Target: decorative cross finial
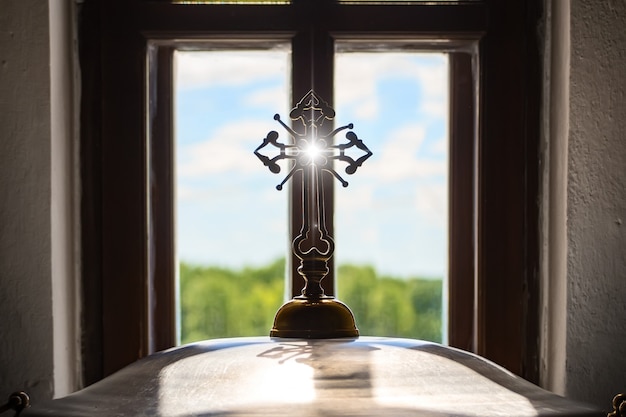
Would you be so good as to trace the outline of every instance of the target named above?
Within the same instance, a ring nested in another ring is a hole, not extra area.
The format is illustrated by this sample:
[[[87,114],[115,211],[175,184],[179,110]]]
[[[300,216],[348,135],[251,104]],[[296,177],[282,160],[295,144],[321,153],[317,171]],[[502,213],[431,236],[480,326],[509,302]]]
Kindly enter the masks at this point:
[[[335,160],[348,163],[345,173],[352,174],[373,154],[352,130],[352,124],[340,127],[325,135],[321,134],[324,123],[333,121],[335,113],[328,103],[321,99],[311,89],[289,113],[294,125],[293,129],[284,123],[277,113],[274,117],[288,133],[292,139],[289,144],[279,142],[279,133],[271,130],[258,148],[254,151],[258,158],[274,173],[280,173],[281,168],[278,162],[282,160],[293,160],[291,168],[283,180],[276,188],[281,191],[284,185],[298,170],[303,173],[302,199],[303,203],[303,216],[302,227],[299,234],[292,243],[294,254],[302,261],[298,271],[304,278],[305,284],[301,295],[282,307],[277,314],[271,335],[279,337],[307,337],[311,338],[328,337],[328,333],[336,337],[359,336],[352,314],[344,304],[324,294],[321,281],[329,271],[327,265],[334,252],[334,241],[327,230],[324,212],[324,194],[321,185],[321,171],[330,172],[346,188],[349,183],[342,178],[332,165]],[[286,315],[290,319],[297,314],[300,321],[305,321],[300,312],[294,314],[291,303],[298,303],[302,306],[309,306],[308,312],[316,310],[310,308],[313,303],[317,307],[329,308],[345,318],[347,313],[351,319],[353,329],[330,332],[326,329],[294,329],[290,323],[277,330],[277,325]],[[334,138],[340,131],[349,130],[345,136],[348,142],[336,145],[332,144]],[[271,157],[265,155],[260,152],[270,144],[279,150],[278,155]],[[355,159],[345,153],[349,148],[356,148],[362,152],[361,156]],[[322,301],[328,305],[322,307]],[[280,313],[288,310],[289,314]]]
[[[333,130],[330,134],[323,136],[318,136],[318,132],[325,121],[333,121],[335,113],[327,102],[320,98],[311,90],[304,96],[290,112],[290,117],[293,122],[300,121],[303,127],[303,133],[298,133],[284,123],[278,113],[273,117],[284,127],[294,140],[294,144],[283,144],[278,141],[279,134],[275,131],[270,131],[262,143],[255,151],[256,156],[274,173],[279,173],[281,169],[277,162],[284,159],[294,160],[295,164],[281,183],[276,187],[279,191],[294,173],[302,170],[306,166],[313,164],[332,174],[347,188],[348,184],[334,169],[331,161],[340,160],[349,163],[344,172],[352,174],[373,154],[354,132],[350,131],[346,133],[347,143],[336,145],[330,145],[334,136],[344,130],[354,128],[352,123]],[[280,154],[270,159],[258,151],[271,144],[280,150]],[[365,153],[356,160],[345,154],[346,149],[356,147]]]

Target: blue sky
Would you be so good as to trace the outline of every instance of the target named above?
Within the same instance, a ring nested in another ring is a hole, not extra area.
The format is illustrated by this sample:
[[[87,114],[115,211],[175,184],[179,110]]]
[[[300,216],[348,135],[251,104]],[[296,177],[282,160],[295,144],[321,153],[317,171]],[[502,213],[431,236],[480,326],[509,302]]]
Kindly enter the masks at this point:
[[[443,54],[388,53],[343,53],[336,57],[335,92],[336,126],[354,122],[354,131],[375,154],[353,175],[341,175],[351,183],[346,189],[337,184],[335,229],[336,261],[373,264],[379,272],[403,277],[418,276],[444,277],[446,273],[447,241],[447,60]],[[273,116],[277,112],[286,120],[289,109],[289,51],[270,51],[177,53],[177,156],[177,245],[180,260],[233,267],[264,264],[286,253],[289,244],[287,236],[287,192],[274,189],[286,173],[272,174],[252,153],[270,130],[278,131],[283,142],[288,138]],[[343,165],[336,170],[342,174]]]

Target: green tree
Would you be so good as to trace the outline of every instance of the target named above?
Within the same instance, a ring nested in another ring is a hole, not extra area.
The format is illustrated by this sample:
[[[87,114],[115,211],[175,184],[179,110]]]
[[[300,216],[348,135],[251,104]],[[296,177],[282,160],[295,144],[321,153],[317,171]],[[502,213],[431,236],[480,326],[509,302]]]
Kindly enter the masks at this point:
[[[240,270],[234,270],[212,266],[199,266],[182,263],[180,267],[181,315],[181,334],[183,343],[212,338],[263,335],[267,335],[273,323],[273,317],[283,301],[285,268],[285,259],[279,259],[266,266],[244,268]],[[361,335],[368,335],[416,338],[441,342],[442,280],[414,278],[407,279],[379,276],[372,266],[343,265],[338,268],[338,292],[341,300],[350,306],[355,316]]]
[[[338,268],[338,296],[353,310],[359,330],[362,335],[370,335],[394,337],[406,337],[441,342],[442,338],[442,279],[437,279],[380,277],[371,266],[343,265]]]
[[[274,313],[282,305],[285,270],[285,260],[280,259],[267,266],[258,268],[248,268],[238,271],[209,266],[195,266],[181,262],[180,271],[181,315],[181,339],[183,343],[212,338],[263,335],[268,334],[273,322]]]

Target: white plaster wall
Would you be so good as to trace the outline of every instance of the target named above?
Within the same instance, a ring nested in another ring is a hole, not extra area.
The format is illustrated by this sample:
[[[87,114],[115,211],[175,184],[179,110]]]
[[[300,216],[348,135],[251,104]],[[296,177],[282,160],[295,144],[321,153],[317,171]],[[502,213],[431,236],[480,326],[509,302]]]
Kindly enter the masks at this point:
[[[48,2],[39,0],[0,0],[0,403],[13,391],[19,389],[27,390],[33,398],[50,398],[53,393],[53,358],[51,278],[50,153],[50,95]]]
[[[49,36],[50,58],[49,63],[50,91],[50,179],[51,193],[50,206],[51,228],[50,232],[51,244],[51,264],[53,333],[54,397],[67,395],[80,387],[80,376],[81,359],[80,354],[79,289],[79,251],[80,245],[78,195],[79,186],[78,129],[79,88],[75,25],[73,17],[75,13],[73,0],[48,0],[49,10]]]
[[[622,0],[576,0],[571,2],[570,109],[569,121],[567,238],[568,242],[567,327],[566,396],[596,403],[605,409],[609,407],[612,396],[618,392],[626,392],[626,2]]]
[[[26,390],[34,403],[55,396],[62,396],[78,388],[79,361],[75,266],[76,219],[74,205],[76,150],[73,145],[75,136],[74,94],[75,74],[73,57],[72,0],[0,0],[0,404],[14,390]]]
[[[541,386],[562,395],[565,393],[565,379],[567,312],[567,188],[568,162],[569,104],[570,36],[570,0],[545,0],[544,5],[545,21],[544,32],[545,40],[544,47],[543,100],[542,174],[542,202],[541,223],[542,253],[541,274],[544,279],[541,291],[541,315],[542,321],[540,377]]]

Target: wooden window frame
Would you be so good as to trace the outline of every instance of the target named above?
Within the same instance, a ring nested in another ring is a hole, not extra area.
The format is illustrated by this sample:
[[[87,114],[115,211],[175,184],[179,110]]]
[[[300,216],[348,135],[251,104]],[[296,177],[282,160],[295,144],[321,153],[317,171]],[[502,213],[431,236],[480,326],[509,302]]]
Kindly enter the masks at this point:
[[[535,383],[538,379],[538,206],[540,67],[538,28],[542,13],[540,0],[425,2],[390,4],[342,4],[327,0],[295,0],[289,5],[187,5],[155,0],[85,0],[79,10],[79,49],[82,78],[81,124],[83,327],[83,379],[88,385],[140,358],[175,344],[175,323],[173,186],[172,61],[173,41],[191,41],[210,38],[253,39],[258,37],[291,39],[293,60],[304,69],[308,60],[331,62],[324,71],[294,72],[292,94],[295,100],[307,92],[313,75],[317,93],[331,99],[333,39],[418,40],[450,52],[450,169],[449,344],[478,353]],[[312,53],[303,46],[315,44]]]

